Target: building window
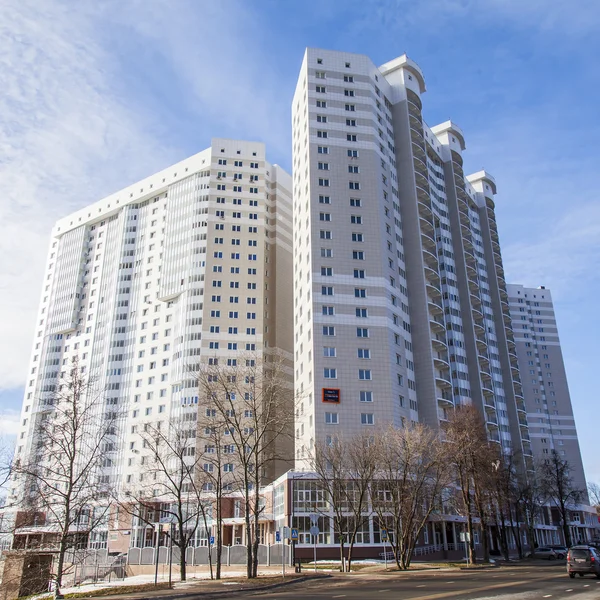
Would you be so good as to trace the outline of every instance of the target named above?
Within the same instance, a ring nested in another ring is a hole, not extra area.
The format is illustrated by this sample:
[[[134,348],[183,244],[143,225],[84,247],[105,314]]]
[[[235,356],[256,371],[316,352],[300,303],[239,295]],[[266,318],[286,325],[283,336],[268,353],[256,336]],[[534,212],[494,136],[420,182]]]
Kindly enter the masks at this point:
[[[336,379],[337,377],[337,370],[334,368],[324,368],[324,378],[327,379]]]
[[[361,413],[361,424],[366,425],[373,425],[374,423],[374,417],[373,413]]]
[[[373,395],[372,391],[360,391],[359,394],[359,398],[360,402],[372,402],[373,400]]]
[[[371,380],[372,378],[370,369],[359,369],[359,380]]]

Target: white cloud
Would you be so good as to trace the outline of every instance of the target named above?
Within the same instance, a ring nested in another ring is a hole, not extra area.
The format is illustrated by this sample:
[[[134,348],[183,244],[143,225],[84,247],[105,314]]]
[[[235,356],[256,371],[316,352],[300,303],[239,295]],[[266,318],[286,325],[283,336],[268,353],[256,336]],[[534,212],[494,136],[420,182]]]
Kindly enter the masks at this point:
[[[50,230],[55,220],[148,172],[150,166],[164,166],[167,152],[144,131],[144,124],[127,108],[111,89],[111,72],[115,60],[103,50],[96,29],[100,24],[94,13],[75,12],[72,5],[49,1],[41,3],[33,0],[6,0],[0,25],[0,37],[3,41],[0,56],[0,80],[4,84],[0,97],[0,252],[0,336],[4,342],[0,348],[0,389],[21,386],[25,377]]]
[[[600,248],[600,203],[587,203],[567,211],[534,240],[514,242],[505,246],[503,252],[504,265],[509,277],[513,281],[529,285],[545,285],[551,289],[555,300],[568,293],[572,300],[577,299],[578,287],[582,294],[589,293],[591,283],[600,281],[600,275],[595,266]]]
[[[289,156],[291,146],[291,112],[290,105],[297,74],[293,63],[282,73],[275,73],[273,56],[267,54],[260,38],[266,34],[264,20],[251,4],[235,0],[224,2],[203,3],[200,11],[198,3],[182,2],[178,4],[179,10],[169,10],[165,4],[144,2],[124,3],[112,17],[117,22],[130,24],[142,47],[150,47],[174,73],[181,105],[212,125],[212,137],[220,137],[226,130],[240,137],[250,137],[266,143],[268,155]],[[302,56],[298,55],[296,65],[299,70]]]
[[[19,412],[12,410],[5,410],[0,413],[0,440],[3,440],[0,444],[0,452],[5,445],[6,446],[8,441],[12,442],[12,438],[16,437],[18,433],[20,425],[20,416]]]
[[[499,182],[496,209],[503,259],[508,281],[530,285],[545,285],[553,290],[555,302],[567,289],[572,297],[583,297],[599,279],[595,264],[600,244],[600,194],[597,187],[595,162],[597,153],[593,145],[598,133],[591,127],[584,132],[568,128],[571,123],[554,114],[552,107],[536,106],[489,124],[487,128],[467,138],[466,167],[472,171],[487,166]]]
[[[289,103],[279,86],[280,76],[270,71],[260,43],[249,42],[261,28],[259,17],[247,4],[231,0],[226,3],[178,3],[176,9],[168,2],[111,2],[73,5],[56,0],[6,0],[0,30],[3,47],[0,56],[0,80],[4,83],[0,100],[0,236],[0,334],[0,390],[24,384],[50,231],[56,219],[183,157],[168,145],[175,139],[196,153],[213,137],[224,135],[255,138],[266,142],[273,156],[289,155]],[[169,120],[191,126],[181,115],[187,115],[199,132],[167,130]]]

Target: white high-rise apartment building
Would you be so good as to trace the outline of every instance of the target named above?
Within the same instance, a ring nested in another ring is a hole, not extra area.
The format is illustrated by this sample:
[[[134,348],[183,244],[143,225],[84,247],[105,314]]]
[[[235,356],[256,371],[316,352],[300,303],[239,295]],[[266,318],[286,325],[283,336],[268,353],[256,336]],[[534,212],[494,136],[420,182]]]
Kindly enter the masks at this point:
[[[17,439],[16,459],[35,456],[37,423],[52,406],[47,404],[72,358],[78,355],[81,371],[95,378],[97,388],[105,390],[98,412],[123,415],[106,450],[104,478],[116,487],[134,481],[140,471],[138,423],[169,419],[198,409],[197,383],[190,375],[190,365],[212,356],[229,365],[242,352],[262,353],[277,350],[292,358],[292,209],[290,176],[279,167],[266,162],[264,143],[214,138],[211,147],[58,221],[52,235],[22,412],[22,426]]]
[[[569,464],[574,485],[579,489],[586,490],[586,482],[563,359],[552,298],[550,290],[544,287],[532,288],[514,284],[507,284],[519,367],[521,374],[533,453],[536,461],[542,461],[554,452]]]
[[[489,437],[525,460],[527,469],[532,467],[526,417],[518,371],[494,210],[495,181],[485,170],[466,177],[462,169],[465,140],[458,126],[449,121],[431,128],[423,121],[421,97],[425,91],[425,80],[417,64],[404,55],[377,68],[367,56],[307,48],[293,101],[295,384],[301,401],[296,426],[296,464],[308,469],[312,446],[346,434],[419,420],[437,429],[454,405],[474,402],[484,416]]]

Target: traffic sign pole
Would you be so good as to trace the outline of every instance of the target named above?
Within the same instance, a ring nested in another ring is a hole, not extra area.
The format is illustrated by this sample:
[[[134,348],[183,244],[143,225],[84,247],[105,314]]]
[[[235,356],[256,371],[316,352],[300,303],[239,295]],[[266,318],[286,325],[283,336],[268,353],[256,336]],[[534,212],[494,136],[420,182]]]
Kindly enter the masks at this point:
[[[381,532],[381,538],[383,542],[384,548],[384,561],[385,569],[387,572],[387,545],[386,543],[388,539],[388,534],[386,529],[382,529]]]
[[[282,565],[282,576],[285,580],[285,547],[284,537],[282,534],[281,530],[276,532],[277,541],[281,541],[281,549],[282,557],[281,555]]]

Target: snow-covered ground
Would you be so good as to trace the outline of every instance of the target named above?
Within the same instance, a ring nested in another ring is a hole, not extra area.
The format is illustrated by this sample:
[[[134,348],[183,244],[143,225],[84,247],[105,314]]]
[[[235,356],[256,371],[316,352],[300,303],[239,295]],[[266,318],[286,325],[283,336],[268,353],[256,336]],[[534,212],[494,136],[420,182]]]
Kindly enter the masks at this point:
[[[61,588],[62,594],[78,593],[82,593],[109,588],[118,588],[124,586],[132,586],[154,584],[154,574],[143,574],[110,581],[101,581],[97,583],[84,584],[77,586]],[[207,568],[206,572],[188,574],[188,579],[184,582],[178,581],[178,574],[173,573],[173,587],[176,589],[184,589],[198,583],[198,581],[210,579],[210,574]],[[222,578],[244,578],[247,571],[238,569],[232,570],[228,568],[223,568],[222,573]],[[259,575],[277,575],[282,573],[281,566],[268,568],[259,569]],[[168,574],[163,575],[159,571],[158,578],[158,583],[168,582]],[[231,582],[223,581],[222,585],[239,585],[235,582]],[[40,599],[48,596],[48,594],[41,594],[32,598]],[[290,572],[292,568],[286,566],[286,572]]]

